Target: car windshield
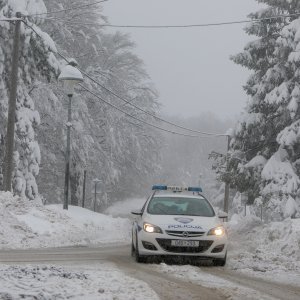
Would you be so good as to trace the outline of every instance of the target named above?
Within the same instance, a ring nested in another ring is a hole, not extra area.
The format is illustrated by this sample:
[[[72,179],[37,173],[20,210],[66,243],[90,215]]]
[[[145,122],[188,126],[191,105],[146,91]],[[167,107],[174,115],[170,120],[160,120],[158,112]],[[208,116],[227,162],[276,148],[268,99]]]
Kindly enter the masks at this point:
[[[147,212],[150,214],[159,215],[181,215],[198,216],[211,217],[215,216],[214,210],[208,201],[204,198],[173,197],[169,197],[153,197],[150,201],[147,208]]]

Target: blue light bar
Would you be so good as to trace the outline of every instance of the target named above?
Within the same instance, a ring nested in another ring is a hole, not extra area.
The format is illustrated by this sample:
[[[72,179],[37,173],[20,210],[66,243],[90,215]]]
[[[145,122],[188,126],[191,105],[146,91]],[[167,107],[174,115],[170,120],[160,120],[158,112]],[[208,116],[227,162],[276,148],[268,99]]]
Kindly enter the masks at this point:
[[[199,187],[188,187],[188,191],[195,192],[202,192],[202,189]]]
[[[199,187],[182,187],[176,186],[158,185],[153,185],[152,188],[152,190],[169,190],[175,192],[189,191],[190,192],[202,192],[202,189]]]
[[[152,190],[167,190],[167,186],[165,185],[153,185],[152,188]]]

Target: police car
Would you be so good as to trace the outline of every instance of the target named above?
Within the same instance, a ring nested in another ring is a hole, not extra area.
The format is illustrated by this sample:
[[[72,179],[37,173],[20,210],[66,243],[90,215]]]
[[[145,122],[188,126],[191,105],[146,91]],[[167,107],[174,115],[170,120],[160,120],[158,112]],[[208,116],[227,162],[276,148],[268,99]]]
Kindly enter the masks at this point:
[[[221,218],[226,218],[228,214],[222,213],[217,216],[214,209],[208,200],[201,194],[202,189],[198,187],[189,187],[185,188],[181,187],[160,185],[156,185],[152,187],[153,193],[148,199],[141,210],[131,211],[137,217],[133,223],[132,234],[132,254],[135,258],[137,262],[146,262],[148,257],[157,256],[181,256],[193,258],[194,257],[207,259],[211,259],[216,266],[224,266],[226,263],[227,251],[227,233]]]

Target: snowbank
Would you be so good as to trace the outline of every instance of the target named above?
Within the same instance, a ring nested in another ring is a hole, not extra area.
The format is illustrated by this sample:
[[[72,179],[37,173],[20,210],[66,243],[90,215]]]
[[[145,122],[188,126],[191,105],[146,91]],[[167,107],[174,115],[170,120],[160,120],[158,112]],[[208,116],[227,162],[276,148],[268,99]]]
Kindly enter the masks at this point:
[[[275,272],[279,273],[283,271],[299,273],[300,269],[300,219],[287,219],[281,222],[262,223],[257,217],[250,215],[245,217],[238,215],[233,215],[229,224],[230,246],[228,268],[255,271],[266,273],[272,271],[273,277]]]
[[[74,268],[66,266],[63,267],[42,265],[40,266],[0,266],[0,280],[1,284],[0,293],[0,299],[79,299],[97,299],[110,300],[117,299],[121,300],[134,299],[142,299],[153,300],[158,298],[155,292],[145,283],[130,277],[121,272],[114,266],[110,264],[96,264],[98,265],[82,268],[78,267]]]
[[[131,225],[129,219],[119,218],[115,218],[87,210],[79,207],[69,206],[69,210],[63,210],[61,205],[50,205],[46,206],[36,201],[31,201],[17,197],[13,197],[11,193],[0,192],[0,249],[21,248],[58,247],[64,246],[96,244],[115,242],[129,242],[130,230]]]
[[[93,212],[79,207],[69,206],[69,210],[63,210],[61,205],[44,205],[36,201],[31,201],[17,197],[13,197],[11,193],[0,192],[0,249],[54,247],[82,245],[97,244],[115,242],[129,242],[131,225],[129,219],[113,217]],[[0,299],[17,299],[21,298],[40,299],[105,299],[109,300],[118,299],[122,300],[133,299],[158,299],[157,295],[146,283],[128,276],[112,263],[99,263],[94,264],[70,266],[44,265],[0,265]],[[117,209],[120,213],[122,208]]]
[[[54,205],[44,206],[40,203],[14,197],[9,193],[0,192],[0,249],[22,248],[57,247],[65,246],[97,244],[115,242],[130,242],[130,220],[126,218],[114,217],[92,212],[83,208],[69,206],[68,211],[62,209],[62,205]],[[252,215],[245,216],[234,214],[228,225],[230,243],[229,247],[227,268],[259,274],[274,276],[274,274],[289,274],[289,278],[298,273],[300,283],[300,219],[287,219],[281,222],[263,223],[256,217]],[[131,210],[141,208],[144,203],[144,199],[133,199],[115,204],[105,212],[114,215],[120,215],[128,217]]]

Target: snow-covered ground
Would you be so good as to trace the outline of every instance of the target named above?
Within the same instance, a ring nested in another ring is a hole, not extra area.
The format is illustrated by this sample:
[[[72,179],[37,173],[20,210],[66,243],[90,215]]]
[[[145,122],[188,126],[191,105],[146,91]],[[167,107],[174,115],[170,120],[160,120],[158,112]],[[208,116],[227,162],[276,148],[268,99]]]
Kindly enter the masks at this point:
[[[230,238],[229,257],[227,267],[228,268],[259,276],[267,277],[273,280],[277,280],[281,282],[291,283],[291,282],[300,284],[300,219],[287,219],[281,222],[262,223],[257,217],[250,215],[246,217],[238,215],[234,215],[229,223],[229,232]]]
[[[168,265],[163,263],[158,266],[154,265],[150,266],[150,268],[155,270],[172,276],[184,281],[198,285],[210,288],[216,288],[222,292],[225,298],[223,299],[239,300],[243,299],[246,300],[251,299],[270,300],[274,299],[255,290],[232,282],[221,277],[213,275],[201,270],[201,268],[193,266],[185,265],[181,266],[175,265]]]
[[[6,300],[19,299],[41,299],[45,300],[62,299],[83,299],[90,300],[95,299],[115,300],[144,299],[154,300],[159,299],[153,290],[145,283],[127,276],[121,272],[113,265],[105,263],[82,268],[78,267],[77,268],[66,266],[62,267],[46,265],[6,266],[0,265],[0,299]]]
[[[36,202],[14,197],[9,193],[0,192],[0,249],[55,247],[97,244],[116,242],[129,242],[129,229],[131,225],[128,219],[118,217],[114,218],[85,209],[79,207],[69,206],[69,210],[63,210],[61,205],[44,205]]]
[[[93,212],[79,207],[69,206],[69,210],[63,210],[61,205],[47,205],[14,197],[9,193],[0,192],[0,249],[20,249],[88,245],[99,245],[111,243],[129,243],[130,231],[131,224],[128,218],[113,217]],[[0,299],[57,299],[139,299],[158,299],[157,294],[145,283],[127,276],[113,264],[106,263],[94,265],[73,267],[69,266],[59,267],[55,265],[0,265]]]
[[[131,300],[129,299],[142,300],[147,299],[154,300],[159,298],[149,285],[142,281],[133,278],[126,275],[118,269],[115,265],[107,263],[93,265],[72,267],[64,265],[63,267],[55,265],[33,265],[11,266],[0,265],[0,299],[8,300],[25,298],[26,299],[41,299],[45,300],[60,299],[91,299]],[[148,268],[169,276],[173,276],[183,281],[210,288],[218,289],[224,295],[226,299],[236,300],[245,299],[251,299],[272,300],[273,298],[260,292],[207,273],[197,267],[189,266],[171,266],[163,263],[159,265],[149,265]]]
[[[63,210],[61,205],[46,205],[14,197],[9,193],[0,192],[0,249],[10,249],[50,247],[85,245],[98,245],[110,243],[129,243],[131,223],[129,218],[131,210],[141,208],[146,199],[134,199],[115,204],[106,210],[107,215],[92,212],[82,208],[69,206],[69,211]],[[144,283],[126,276],[114,264],[105,263],[94,266],[67,266],[61,267],[48,265],[0,266],[0,299],[17,299],[21,294],[28,295],[33,295],[42,299],[53,299],[53,290],[57,292],[57,299],[64,299],[65,295],[73,299],[94,299],[134,299],[132,295],[136,295],[136,299],[157,299],[155,293]],[[254,216],[246,216],[234,215],[228,225],[230,243],[228,261],[226,269],[251,275],[296,285],[300,285],[300,219],[287,219],[282,222],[263,223]],[[197,267],[189,266],[168,265],[164,264],[148,266],[158,271],[179,277],[194,283],[222,289],[225,293],[234,290],[237,295],[245,295],[250,292],[243,288],[231,286],[227,280],[208,275]]]

